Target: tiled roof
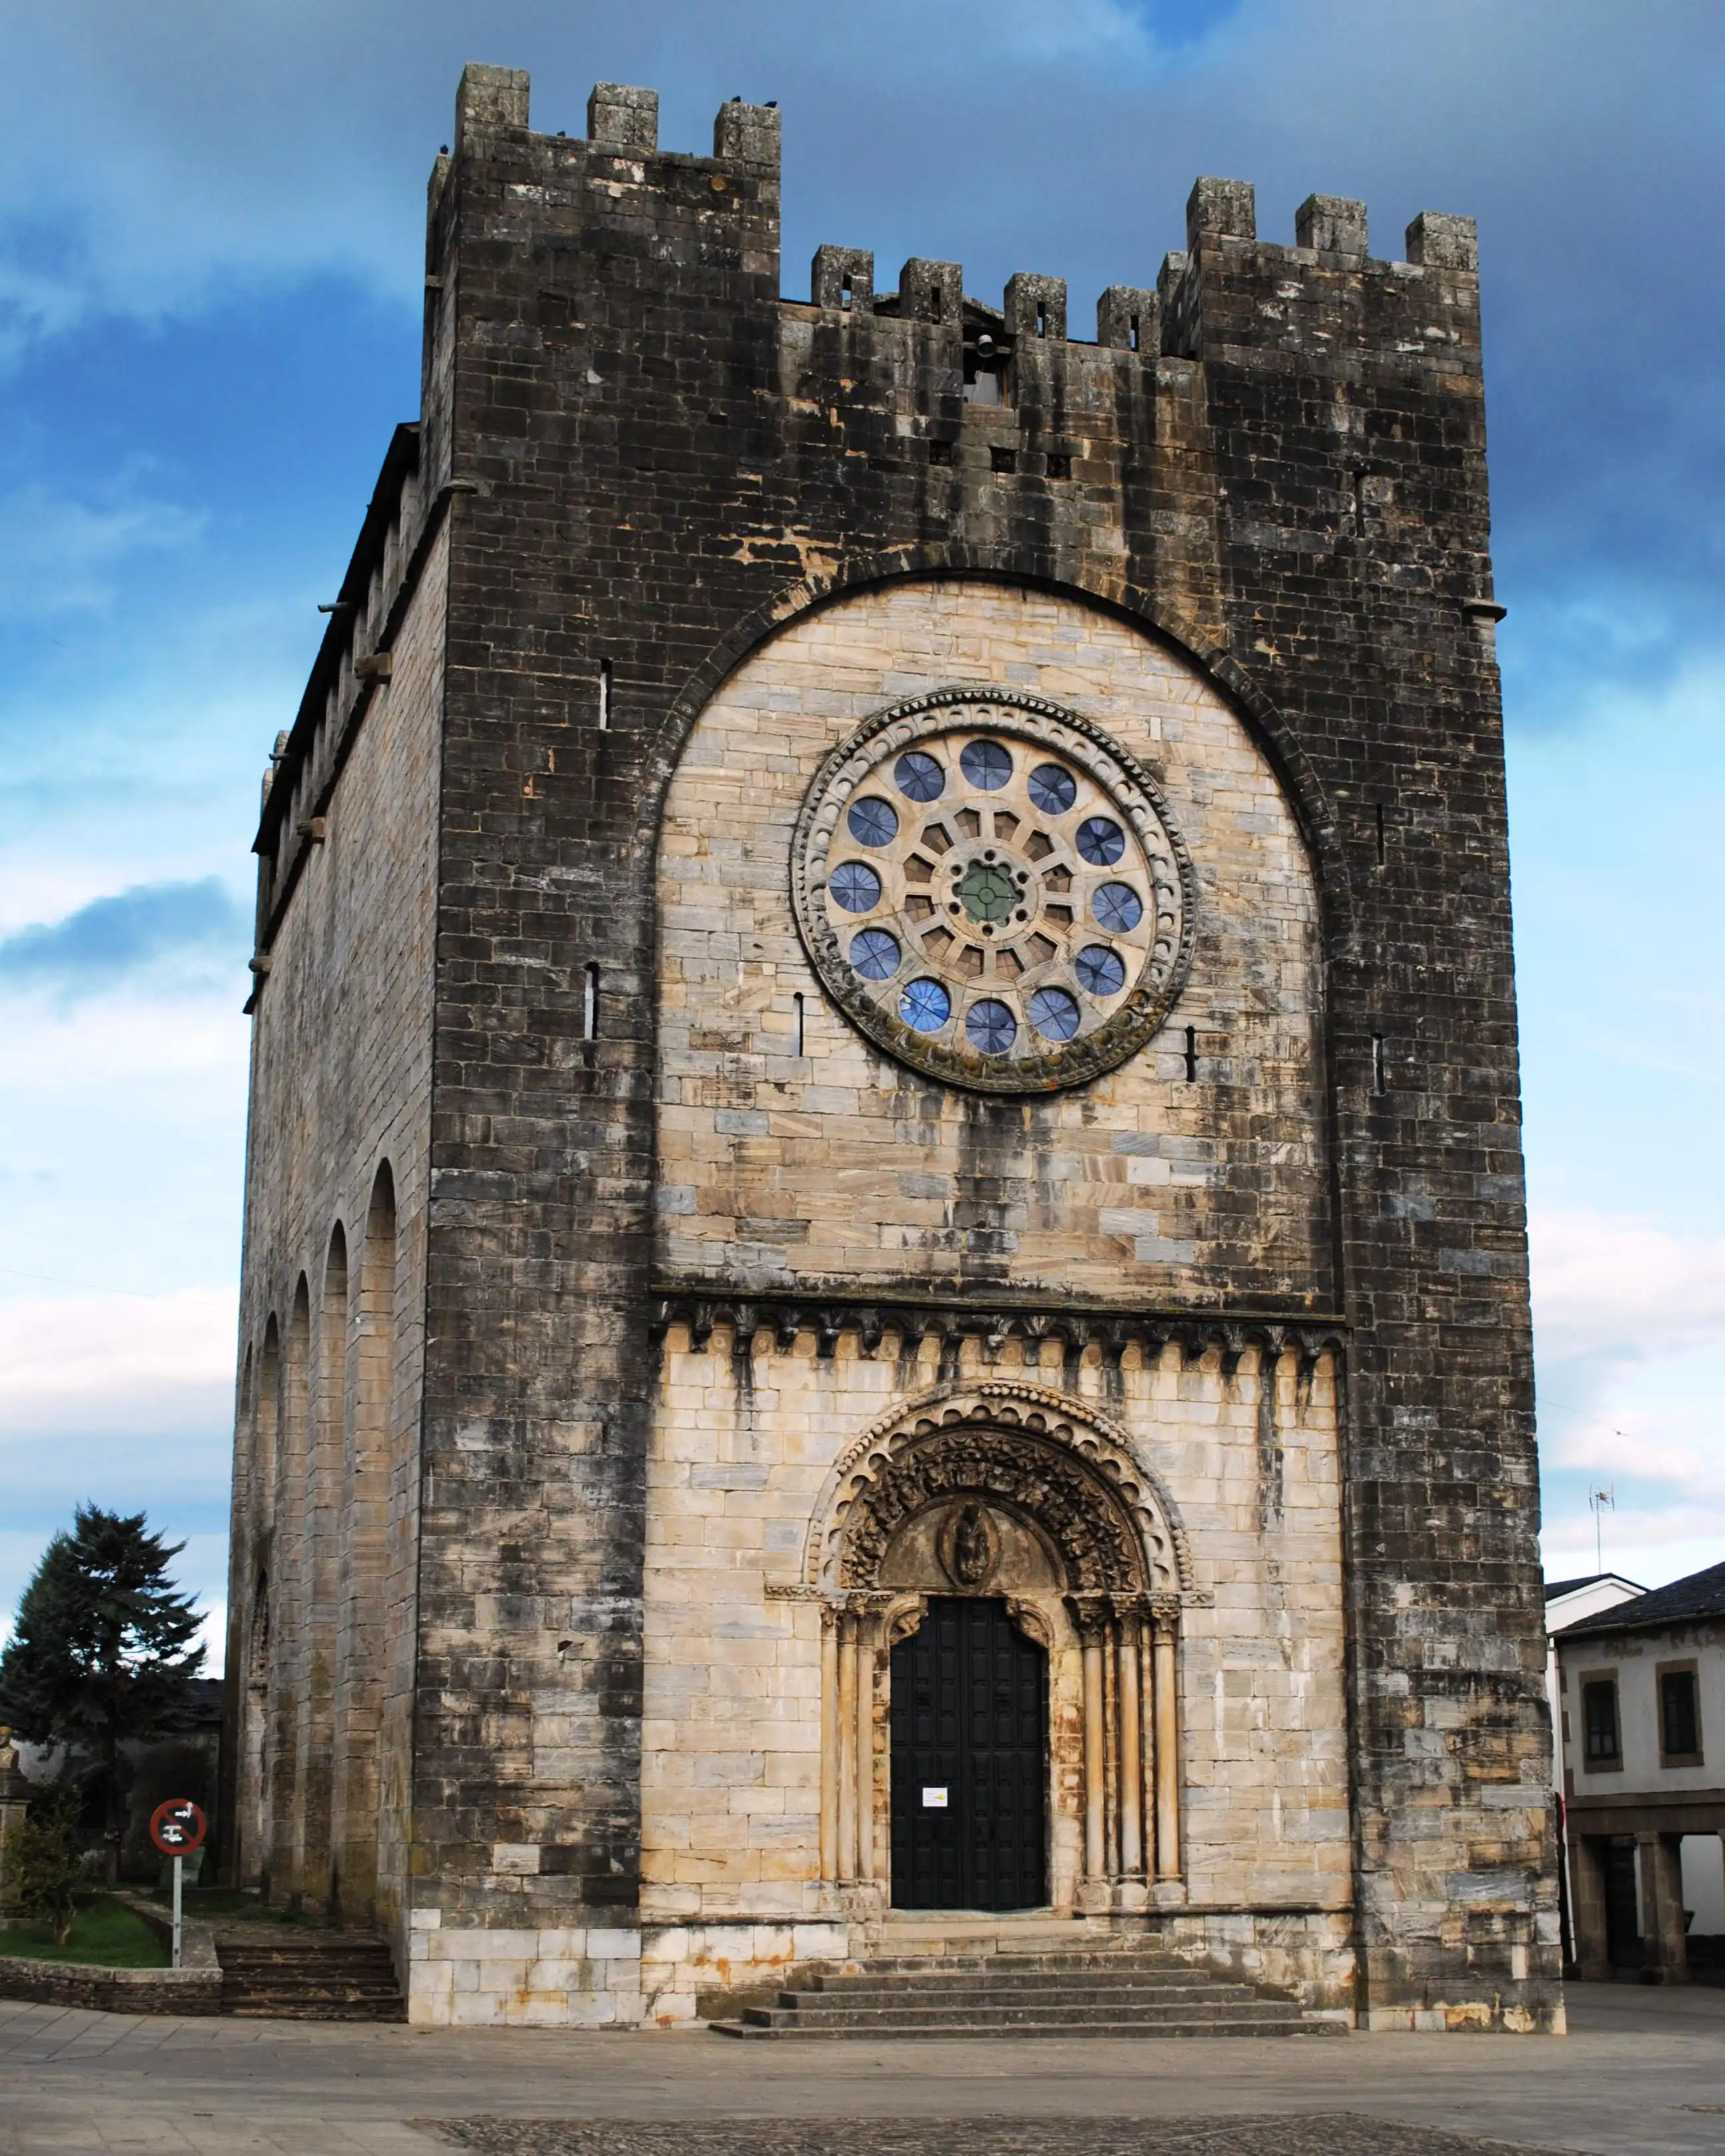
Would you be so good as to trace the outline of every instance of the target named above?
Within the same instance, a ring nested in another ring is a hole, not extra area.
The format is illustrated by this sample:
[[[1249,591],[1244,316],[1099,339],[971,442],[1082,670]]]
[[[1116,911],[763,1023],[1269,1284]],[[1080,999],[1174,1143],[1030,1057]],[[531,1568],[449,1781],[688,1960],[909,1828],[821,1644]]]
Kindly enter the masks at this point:
[[[1545,1584],[1543,1591],[1544,1599],[1549,1601],[1611,1576],[1608,1573],[1601,1573]]]
[[[1559,1635],[1566,1642],[1582,1638],[1650,1630],[1691,1620],[1725,1616],[1725,1562],[1659,1589],[1648,1592],[1567,1629]]]

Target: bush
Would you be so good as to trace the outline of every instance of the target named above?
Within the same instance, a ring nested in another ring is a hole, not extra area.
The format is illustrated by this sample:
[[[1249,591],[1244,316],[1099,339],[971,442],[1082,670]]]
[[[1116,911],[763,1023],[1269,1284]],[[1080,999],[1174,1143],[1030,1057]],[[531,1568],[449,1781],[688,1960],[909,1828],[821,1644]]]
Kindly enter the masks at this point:
[[[70,1936],[75,1912],[75,1890],[85,1881],[90,1867],[81,1844],[80,1825],[84,1794],[75,1783],[64,1782],[44,1786],[33,1795],[25,1821],[18,1828],[8,1850],[8,1867],[14,1902],[23,1914],[48,1924],[57,1946],[64,1946]]]

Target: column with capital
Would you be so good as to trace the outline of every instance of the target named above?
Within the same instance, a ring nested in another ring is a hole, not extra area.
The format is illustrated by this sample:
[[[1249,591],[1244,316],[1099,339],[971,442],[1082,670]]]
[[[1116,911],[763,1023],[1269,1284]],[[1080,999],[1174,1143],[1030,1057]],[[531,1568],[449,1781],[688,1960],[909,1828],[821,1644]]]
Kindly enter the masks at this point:
[[[856,1635],[855,1717],[855,1803],[857,1850],[855,1877],[860,1884],[874,1877],[873,1852],[876,1770],[874,1732],[877,1649],[879,1620],[871,1608],[857,1609],[852,1620]]]
[[[828,1604],[821,1609],[821,1747],[820,1819],[820,1871],[822,1881],[835,1882],[838,1880],[840,1756],[840,1719],[838,1641],[839,1611]]]
[[[1177,1881],[1181,1875],[1179,1805],[1180,1782],[1175,1609],[1158,1607],[1153,1620],[1153,1687],[1155,1727],[1156,1876],[1158,1881]]]
[[[856,1620],[848,1610],[842,1609],[837,1614],[837,1876],[842,1883],[852,1883],[857,1879],[857,1662]]]
[[[1119,1631],[1119,1689],[1120,1826],[1120,1871],[1125,1879],[1141,1878],[1145,1869],[1142,1806],[1144,1774],[1141,1708],[1141,1620],[1136,1609],[1128,1607],[1120,1616]]]
[[[1068,1604],[1081,1643],[1083,1752],[1084,1873],[1079,1892],[1082,1906],[1105,1907],[1109,1892],[1107,1865],[1107,1775],[1105,1658],[1111,1630],[1111,1613],[1099,1598],[1088,1594],[1072,1597]]]

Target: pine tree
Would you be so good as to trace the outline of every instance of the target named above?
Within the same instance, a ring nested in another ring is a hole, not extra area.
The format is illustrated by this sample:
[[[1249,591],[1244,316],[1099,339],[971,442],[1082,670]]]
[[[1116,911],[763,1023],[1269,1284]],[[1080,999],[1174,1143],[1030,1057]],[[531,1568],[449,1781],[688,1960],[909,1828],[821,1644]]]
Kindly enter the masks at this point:
[[[191,1686],[205,1650],[192,1644],[202,1620],[168,1575],[168,1565],[185,1545],[167,1546],[147,1530],[145,1515],[120,1516],[86,1505],[77,1508],[73,1531],[54,1536],[21,1599],[14,1634],[0,1658],[0,1717],[28,1743],[64,1745],[100,1761],[106,1785],[107,1877],[116,1881],[126,1806],[120,1772],[120,1745],[190,1726]]]

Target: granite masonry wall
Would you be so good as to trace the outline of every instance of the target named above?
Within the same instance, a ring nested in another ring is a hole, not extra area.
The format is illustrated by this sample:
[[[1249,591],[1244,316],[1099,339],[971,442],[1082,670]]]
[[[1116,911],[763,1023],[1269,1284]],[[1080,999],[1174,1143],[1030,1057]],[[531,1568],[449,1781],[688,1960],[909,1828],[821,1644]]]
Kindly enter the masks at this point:
[[[332,1224],[348,1224],[388,1145],[398,1188],[404,1297],[424,1255],[410,1752],[382,1776],[387,1840],[411,1840],[414,2014],[420,2019],[629,2019],[686,1994],[653,1947],[667,1881],[654,1573],[669,1456],[656,1344],[704,1327],[747,1238],[678,1224],[735,1216],[659,1214],[661,1188],[717,1188],[718,1163],[659,1159],[682,984],[661,908],[666,803],[702,714],[778,630],[818,642],[836,603],[928,608],[956,580],[1017,619],[1094,622],[1080,641],[1173,681],[1267,815],[1251,844],[1283,870],[1285,957],[1306,949],[1226,1019],[1279,1044],[1261,1081],[1217,1057],[1170,1134],[1200,1137],[1226,1172],[1159,1202],[1198,1246],[1179,1263],[1133,1256],[1074,1200],[1035,1287],[967,1265],[962,1245],[888,1273],[879,1241],[827,1238],[817,1282],[764,1291],[775,1336],[868,1355],[878,1304],[914,1293],[955,1354],[963,1342],[1053,1323],[1041,1298],[1071,1260],[1080,1291],[1050,1334],[1074,1386],[1094,1342],[1124,1383],[1131,1357],[1187,1322],[1182,1361],[1238,1358],[1249,1327],[1308,1322],[1333,1343],[1354,2005],[1376,2025],[1560,2024],[1498,675],[1472,225],[1424,215],[1406,260],[1369,254],[1362,205],[1314,197],[1290,245],[1257,237],[1252,191],[1204,180],[1187,206],[1186,245],[1139,283],[1101,295],[1095,342],[1070,336],[1058,280],[1015,276],[997,307],[965,297],[959,265],[913,260],[885,293],[865,252],[823,248],[806,300],[782,297],[778,254],[778,113],[722,109],[710,157],[658,149],[651,94],[600,85],[584,138],[532,131],[524,75],[468,69],[451,151],[433,173],[427,251],[425,399],[403,536],[339,620],[286,745],[261,836],[257,1074],[245,1337],[260,1369],[275,1313],[274,1377],[285,1432],[322,1301]],[[340,811],[373,720],[344,769],[331,744],[397,629],[390,592],[447,548],[437,730],[400,747],[366,841],[435,863],[435,990],[427,990],[431,906],[354,891],[354,927],[383,911],[416,955],[415,998],[356,993],[338,949],[316,933],[317,816]],[[302,1616],[281,1619],[264,1685],[279,1757],[322,1697]],[[277,1473],[278,1569],[315,1580],[306,1522],[330,1510],[312,1477]],[[1129,1096],[1154,1122],[1163,1065],[1094,1087],[1099,1128]],[[718,1050],[738,1086],[777,1082],[763,1045]],[[1232,1198],[1259,1173],[1276,1199],[1250,1233]],[[879,1091],[888,1065],[813,1016]],[[1328,1892],[1338,1846],[1328,1815],[1313,1849]]]
[[[399,545],[387,564],[402,601],[389,675],[356,680],[348,668],[301,716],[327,767],[320,788],[267,830],[300,858],[277,918],[265,911],[255,1014],[229,1606],[225,1866],[276,1897],[399,1922],[404,1899],[408,1765],[415,1661],[418,1427],[422,1368],[436,808],[447,541],[434,534],[413,572]],[[411,489],[390,502],[392,530],[418,515]],[[273,766],[265,805],[282,808],[284,757]],[[277,862],[265,855],[265,909]]]

